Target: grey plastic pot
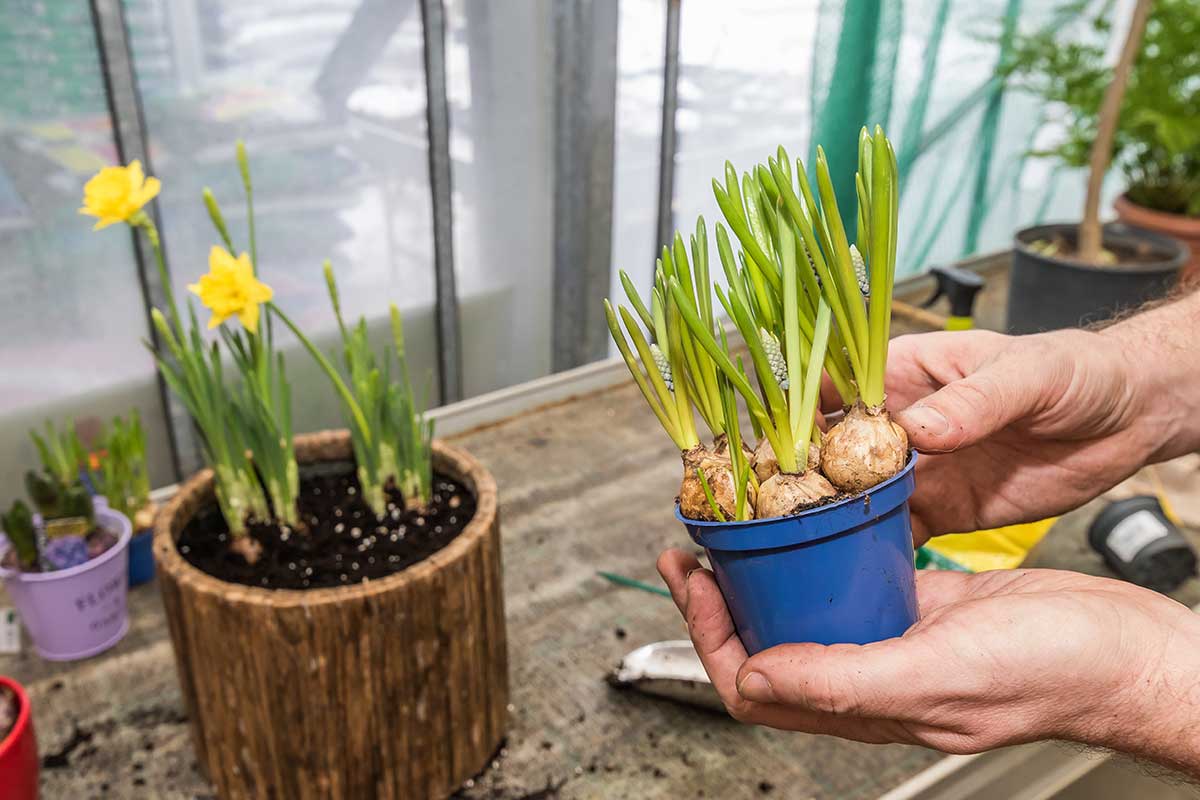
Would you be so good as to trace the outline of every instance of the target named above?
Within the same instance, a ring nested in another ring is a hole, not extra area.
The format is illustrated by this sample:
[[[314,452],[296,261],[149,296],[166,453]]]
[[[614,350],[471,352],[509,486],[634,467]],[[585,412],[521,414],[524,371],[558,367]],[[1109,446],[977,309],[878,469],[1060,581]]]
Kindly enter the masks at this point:
[[[1144,255],[1147,261],[1133,266],[1091,266],[1039,253],[1031,247],[1033,242],[1059,237],[1072,243],[1076,240],[1078,225],[1061,223],[1035,226],[1018,232],[1014,240],[1008,300],[1008,332],[1020,334],[1087,325],[1110,319],[1122,312],[1163,296],[1175,285],[1180,269],[1187,261],[1189,253],[1186,245],[1174,238],[1121,223],[1104,225],[1104,246],[1132,249]]]

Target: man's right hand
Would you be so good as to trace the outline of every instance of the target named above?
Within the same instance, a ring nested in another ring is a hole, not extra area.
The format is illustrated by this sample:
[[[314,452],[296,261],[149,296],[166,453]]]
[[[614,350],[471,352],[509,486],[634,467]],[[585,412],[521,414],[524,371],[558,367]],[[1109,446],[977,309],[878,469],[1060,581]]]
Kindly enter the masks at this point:
[[[908,433],[912,446],[923,454],[918,467],[917,491],[911,502],[915,540],[920,544],[933,535],[976,530],[1041,519],[1076,508],[1134,473],[1154,455],[1164,431],[1149,423],[1155,417],[1140,384],[1144,382],[1121,337],[1104,333],[1071,330],[1028,336],[1008,336],[986,331],[944,332],[903,336],[891,342],[886,379],[888,405],[895,419]]]

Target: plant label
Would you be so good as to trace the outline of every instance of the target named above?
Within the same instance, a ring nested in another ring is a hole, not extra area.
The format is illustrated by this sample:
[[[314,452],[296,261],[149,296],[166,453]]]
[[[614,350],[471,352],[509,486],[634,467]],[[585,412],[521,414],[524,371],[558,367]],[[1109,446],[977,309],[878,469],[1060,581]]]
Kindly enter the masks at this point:
[[[16,612],[13,608],[0,607],[0,654],[18,654],[21,650],[20,626]]]
[[[1126,563],[1132,562],[1137,553],[1150,543],[1167,536],[1171,531],[1149,510],[1140,510],[1130,515],[1115,526],[1108,538],[1108,545],[1114,554]]]

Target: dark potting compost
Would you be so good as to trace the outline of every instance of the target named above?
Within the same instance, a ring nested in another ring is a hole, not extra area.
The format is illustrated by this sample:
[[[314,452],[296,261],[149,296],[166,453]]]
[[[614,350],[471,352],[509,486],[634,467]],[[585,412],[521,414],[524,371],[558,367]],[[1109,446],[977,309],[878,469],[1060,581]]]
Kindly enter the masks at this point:
[[[300,519],[309,527],[306,531],[292,530],[273,523],[250,523],[249,534],[263,547],[260,557],[252,564],[228,549],[230,534],[216,504],[196,515],[183,529],[176,545],[184,559],[209,575],[225,581],[273,589],[313,589],[355,584],[390,576],[442,549],[463,531],[476,512],[476,500],[469,490],[448,476],[435,473],[429,507],[418,511],[406,510],[400,491],[388,488],[388,513],[378,520],[363,499],[357,478],[349,462],[303,467],[299,498]]]

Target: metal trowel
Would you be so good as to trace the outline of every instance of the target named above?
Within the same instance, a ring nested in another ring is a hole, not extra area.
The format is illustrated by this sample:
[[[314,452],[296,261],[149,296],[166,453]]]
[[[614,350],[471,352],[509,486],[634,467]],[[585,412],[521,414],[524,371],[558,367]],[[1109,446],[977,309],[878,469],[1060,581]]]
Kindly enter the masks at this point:
[[[626,655],[615,670],[608,677],[609,683],[618,688],[631,688],[643,693],[721,712],[726,710],[711,683],[691,642],[687,640],[677,640],[652,643],[639,648]]]

